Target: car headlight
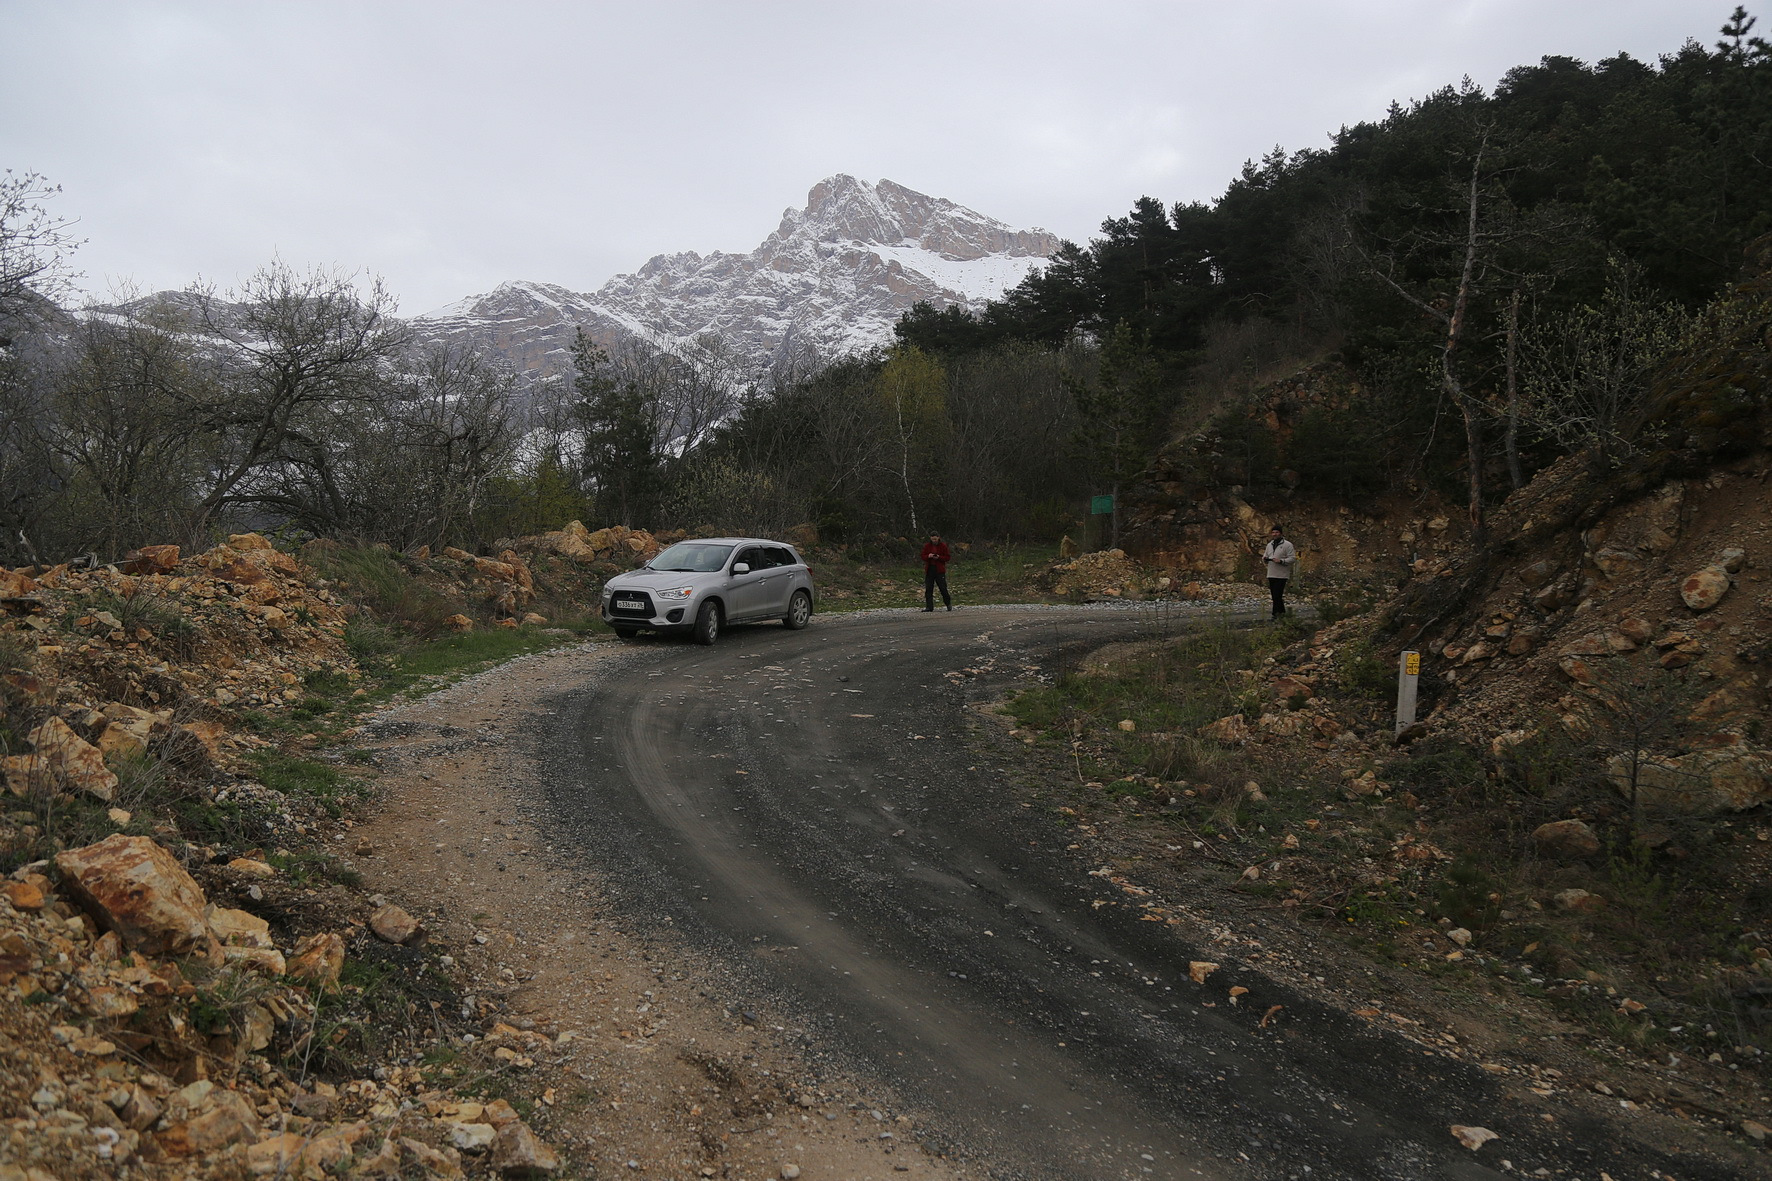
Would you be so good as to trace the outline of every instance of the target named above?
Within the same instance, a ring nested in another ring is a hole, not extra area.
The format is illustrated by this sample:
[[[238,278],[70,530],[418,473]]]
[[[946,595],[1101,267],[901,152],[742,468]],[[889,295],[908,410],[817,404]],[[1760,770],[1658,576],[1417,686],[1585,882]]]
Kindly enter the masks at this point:
[[[657,597],[664,600],[681,600],[690,597],[694,592],[694,587],[684,587],[682,588],[670,588],[657,591]]]

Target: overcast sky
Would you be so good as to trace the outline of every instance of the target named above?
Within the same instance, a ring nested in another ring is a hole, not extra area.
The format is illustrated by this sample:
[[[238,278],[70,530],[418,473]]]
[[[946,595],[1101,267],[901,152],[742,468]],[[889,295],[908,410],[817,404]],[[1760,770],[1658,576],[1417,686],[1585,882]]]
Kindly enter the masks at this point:
[[[382,274],[410,314],[522,277],[588,290],[664,251],[750,251],[819,179],[840,171],[945,197],[1019,227],[1043,227],[1080,242],[1144,193],[1168,202],[1214,198],[1245,160],[1274,147],[1320,147],[1333,131],[1466,76],[1489,88],[1508,68],[1557,53],[1591,62],[1623,51],[1649,61],[1693,38],[1711,45],[1735,0],[1210,0],[1047,2],[1040,0],[644,0],[583,2],[0,0],[0,167],[42,173],[65,190],[54,204],[89,241],[76,257],[90,291],[127,279],[144,291],[184,286],[200,275],[228,287],[276,254],[297,265],[330,264]]]

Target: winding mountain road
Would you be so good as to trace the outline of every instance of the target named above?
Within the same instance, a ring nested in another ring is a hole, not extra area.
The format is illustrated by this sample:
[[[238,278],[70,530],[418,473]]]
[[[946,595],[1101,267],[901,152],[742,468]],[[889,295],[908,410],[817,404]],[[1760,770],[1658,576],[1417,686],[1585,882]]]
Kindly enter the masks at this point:
[[[1089,874],[1059,816],[1032,800],[1018,744],[975,708],[1063,651],[1138,636],[1150,620],[1135,609],[976,608],[947,613],[880,612],[816,618],[811,629],[735,628],[711,649],[672,639],[642,639],[538,721],[531,738],[545,751],[557,834],[626,886],[621,903],[742,966],[749,984],[933,1115],[937,1133],[1002,1176],[1021,1178],[1492,1178],[1533,1173],[1574,1177],[1722,1176],[1690,1158],[1668,1159],[1569,1108],[1529,1108],[1483,1070],[1378,1029],[1265,971],[1261,956],[1191,939],[1185,928],[1145,920],[1117,884]],[[1449,1133],[1450,1125],[1486,1125],[1504,1138],[1474,1154]],[[1192,960],[1222,963],[1204,986],[1189,979]]]

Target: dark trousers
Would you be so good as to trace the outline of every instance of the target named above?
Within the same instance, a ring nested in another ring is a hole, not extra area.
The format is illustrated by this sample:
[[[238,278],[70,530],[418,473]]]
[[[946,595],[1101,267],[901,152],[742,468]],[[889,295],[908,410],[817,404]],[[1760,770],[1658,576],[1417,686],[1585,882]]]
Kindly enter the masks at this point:
[[[925,581],[925,601],[927,610],[933,610],[934,598],[934,590],[939,587],[944,605],[951,607],[951,600],[946,578],[945,571],[939,571],[932,566],[926,566]]]
[[[1284,593],[1289,580],[1285,578],[1277,578],[1269,577],[1267,581],[1272,600],[1272,611],[1274,619],[1280,618],[1285,612]]]

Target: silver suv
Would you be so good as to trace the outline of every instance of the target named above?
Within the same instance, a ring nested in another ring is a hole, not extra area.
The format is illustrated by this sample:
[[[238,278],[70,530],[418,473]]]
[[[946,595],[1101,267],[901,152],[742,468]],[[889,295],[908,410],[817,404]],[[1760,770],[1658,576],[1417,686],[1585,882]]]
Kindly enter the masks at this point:
[[[680,542],[665,549],[640,569],[609,579],[602,591],[601,615],[619,637],[629,638],[641,631],[690,631],[700,644],[714,644],[724,624],[779,619],[790,629],[806,628],[814,608],[815,594],[810,571],[792,546],[780,542],[751,538],[715,538]]]

